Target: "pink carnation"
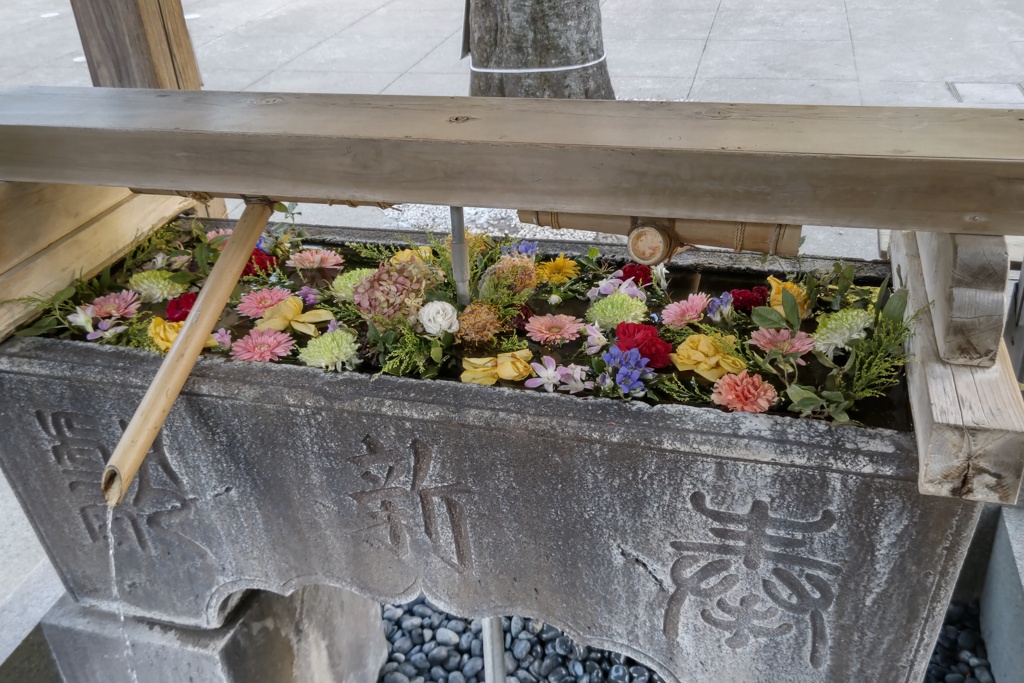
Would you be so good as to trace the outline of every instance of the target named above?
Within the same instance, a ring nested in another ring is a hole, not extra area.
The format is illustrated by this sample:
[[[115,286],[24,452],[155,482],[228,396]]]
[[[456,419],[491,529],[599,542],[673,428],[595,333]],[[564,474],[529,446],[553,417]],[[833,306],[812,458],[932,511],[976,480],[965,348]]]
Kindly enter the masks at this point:
[[[253,319],[261,318],[266,310],[292,296],[291,292],[283,288],[277,287],[253,291],[241,297],[237,310],[240,314]]]
[[[340,267],[344,261],[340,255],[332,251],[320,249],[306,249],[294,253],[285,264],[298,270],[336,269]]]
[[[712,401],[716,404],[721,405],[732,411],[740,412],[759,413],[767,411],[777,399],[777,393],[773,386],[763,380],[760,375],[748,375],[747,369],[737,374],[727,374],[723,376],[715,383],[712,395]]]
[[[794,337],[791,330],[785,328],[777,330],[761,328],[751,334],[749,343],[767,352],[777,350],[785,354],[791,354],[796,353],[802,355],[814,350],[814,339],[805,332],[799,330]],[[806,361],[798,357],[795,362],[800,365],[806,365]]]
[[[248,335],[234,342],[231,349],[231,357],[239,361],[268,362],[287,356],[291,351],[294,345],[294,340],[286,333],[270,329],[253,329]]]
[[[533,316],[527,322],[524,329],[530,339],[540,344],[555,346],[577,339],[584,326],[584,322],[572,316],[561,314],[556,315],[548,314],[544,316]]]
[[[662,321],[665,326],[673,328],[682,328],[688,324],[700,321],[706,308],[711,301],[706,293],[695,293],[689,295],[685,301],[672,303],[665,307],[662,313]]]
[[[96,298],[90,305],[92,316],[100,318],[117,317],[128,319],[136,315],[140,303],[137,293],[132,290],[125,290],[120,292],[110,294]]]

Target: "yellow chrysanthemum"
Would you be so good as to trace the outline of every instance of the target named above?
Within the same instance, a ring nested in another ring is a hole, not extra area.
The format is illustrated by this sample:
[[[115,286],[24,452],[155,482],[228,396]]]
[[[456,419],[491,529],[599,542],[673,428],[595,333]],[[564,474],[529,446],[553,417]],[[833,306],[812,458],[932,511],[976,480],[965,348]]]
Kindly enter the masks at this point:
[[[571,280],[580,274],[580,270],[576,262],[560,254],[556,259],[539,264],[536,268],[537,279],[541,282],[545,282],[557,286],[566,284]]]
[[[329,310],[316,309],[303,313],[303,303],[300,297],[292,296],[266,310],[263,316],[256,324],[257,329],[271,329],[279,331],[284,331],[290,328],[316,338],[319,333],[313,323],[326,322],[335,318]]]

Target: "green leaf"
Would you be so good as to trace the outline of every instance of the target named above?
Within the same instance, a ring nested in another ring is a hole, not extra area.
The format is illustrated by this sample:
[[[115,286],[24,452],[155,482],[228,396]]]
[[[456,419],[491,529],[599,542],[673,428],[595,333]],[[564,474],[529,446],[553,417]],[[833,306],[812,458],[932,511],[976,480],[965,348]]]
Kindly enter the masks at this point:
[[[442,362],[443,356],[443,349],[436,343],[431,346],[430,356],[435,363],[439,364]]]
[[[587,252],[587,257],[592,260],[597,259],[600,255],[599,249],[595,247],[590,247]]]
[[[907,290],[901,289],[891,295],[882,310],[882,318],[897,324],[903,323],[908,301],[908,295]]]
[[[51,305],[57,305],[71,298],[76,292],[76,288],[73,286],[69,286],[56,293],[50,300]]]
[[[29,327],[16,332],[15,336],[25,337],[36,336],[47,332],[59,326],[59,320],[51,316],[47,316],[42,318],[33,325]]]
[[[772,308],[765,306],[753,308],[751,315],[751,319],[755,325],[769,329],[779,329],[788,327],[787,321],[779,312]]]
[[[799,308],[795,298],[792,293],[785,289],[782,289],[782,301],[786,320],[790,328],[795,331],[799,329],[801,319],[799,312]]]
[[[376,326],[372,323],[368,323],[367,332],[367,339],[374,342],[380,342],[380,334]]]
[[[288,213],[289,211],[288,207],[282,202],[278,202],[274,204],[274,211],[281,213]]]
[[[184,271],[180,271],[169,276],[168,280],[177,284],[186,285],[192,283],[196,278],[195,274]]]

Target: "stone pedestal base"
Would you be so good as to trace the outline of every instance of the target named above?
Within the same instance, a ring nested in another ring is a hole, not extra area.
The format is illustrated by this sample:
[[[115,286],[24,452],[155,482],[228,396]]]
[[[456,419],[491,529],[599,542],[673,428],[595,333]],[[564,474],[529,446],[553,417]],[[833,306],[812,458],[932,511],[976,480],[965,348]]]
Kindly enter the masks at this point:
[[[65,595],[41,622],[65,683],[222,683],[373,683],[386,657],[386,644],[382,630],[379,604],[342,589],[320,586],[303,587],[286,597],[270,593],[254,593],[244,599],[221,629],[205,630],[175,627],[129,618],[122,623],[118,615],[79,606]]]

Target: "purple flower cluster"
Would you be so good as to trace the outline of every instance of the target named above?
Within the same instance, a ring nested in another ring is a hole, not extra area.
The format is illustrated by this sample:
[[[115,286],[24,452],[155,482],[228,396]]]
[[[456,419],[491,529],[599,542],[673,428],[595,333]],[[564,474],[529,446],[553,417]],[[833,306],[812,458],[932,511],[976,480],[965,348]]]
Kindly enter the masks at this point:
[[[525,386],[529,388],[543,388],[550,393],[556,389],[574,394],[593,388],[593,382],[587,380],[588,370],[585,366],[574,364],[567,366],[558,365],[554,358],[550,356],[544,356],[541,363],[530,363],[538,377],[526,380]]]
[[[537,242],[522,241],[516,244],[506,246],[501,248],[501,254],[507,256],[511,255],[513,256],[517,255],[521,256],[532,257],[535,255],[538,246]]]
[[[601,356],[606,365],[605,371],[597,378],[596,384],[606,391],[619,391],[623,397],[641,397],[645,395],[646,389],[644,382],[654,378],[655,374],[653,370],[647,367],[649,360],[641,356],[639,350],[635,348],[623,352],[616,344]]]
[[[714,322],[728,321],[731,319],[733,311],[733,295],[729,292],[723,292],[722,296],[715,298],[711,298],[705,310],[705,314]]]

